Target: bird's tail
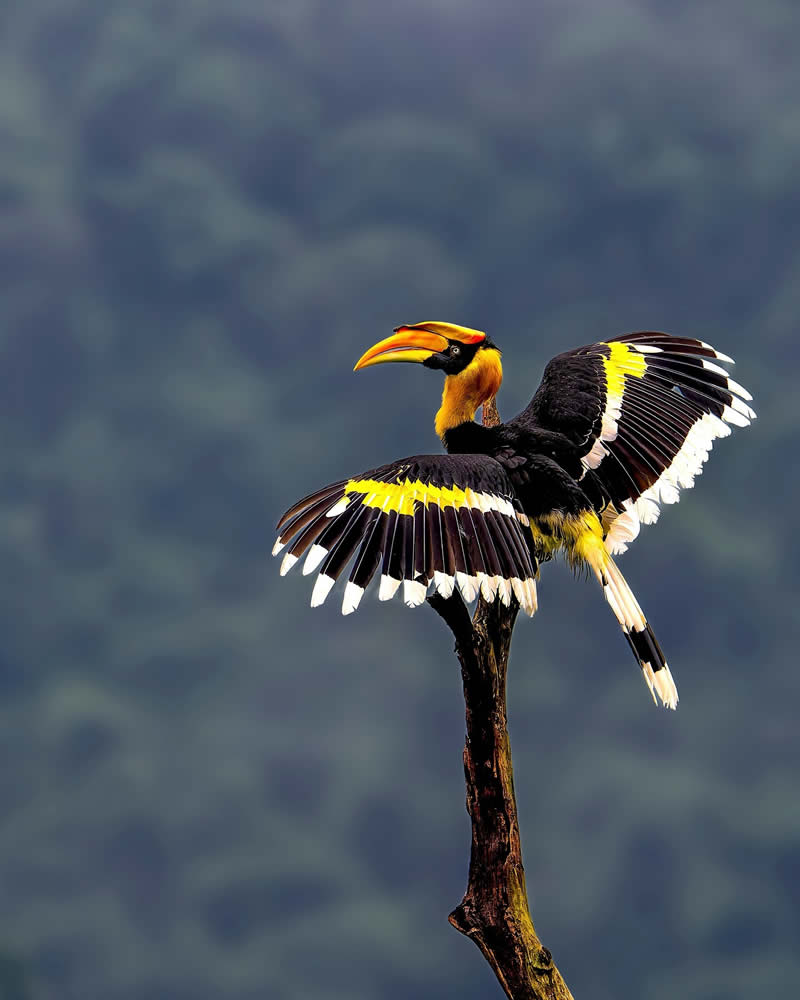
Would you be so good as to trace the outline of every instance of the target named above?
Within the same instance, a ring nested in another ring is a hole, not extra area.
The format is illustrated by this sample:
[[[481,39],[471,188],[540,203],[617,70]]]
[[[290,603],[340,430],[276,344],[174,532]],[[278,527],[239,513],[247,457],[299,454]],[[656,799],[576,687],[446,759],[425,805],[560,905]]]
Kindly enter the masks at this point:
[[[621,626],[628,642],[642,670],[643,676],[657,705],[657,695],[665,707],[676,709],[678,700],[678,692],[661,648],[630,587],[613,559],[608,556],[603,569],[593,566],[594,571],[603,587],[604,595]]]
[[[589,567],[601,583],[606,600],[612,609],[639,664],[654,700],[658,704],[657,695],[665,707],[676,709],[678,700],[677,689],[659,644],[627,582],[605,547],[601,524],[595,513],[587,510],[572,515],[560,516],[556,522],[545,524],[564,548],[568,563],[575,569]]]

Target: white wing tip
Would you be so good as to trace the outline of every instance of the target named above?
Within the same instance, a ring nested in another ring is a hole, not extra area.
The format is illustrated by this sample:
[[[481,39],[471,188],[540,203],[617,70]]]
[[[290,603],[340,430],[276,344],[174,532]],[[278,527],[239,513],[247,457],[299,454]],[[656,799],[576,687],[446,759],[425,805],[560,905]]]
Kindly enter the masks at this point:
[[[634,503],[634,507],[637,515],[641,523],[649,525],[656,523],[660,514],[660,508],[658,502],[650,495],[652,488],[639,497]]]
[[[282,561],[280,568],[280,576],[285,576],[298,561],[298,557],[289,552],[287,552]]]
[[[742,400],[734,396],[731,403],[731,408],[741,414],[749,420],[752,420],[756,418],[756,414],[754,410]]]
[[[326,556],[328,551],[323,547],[315,543],[310,549],[306,557],[303,567],[302,574],[306,576],[314,572]]]
[[[419,606],[425,601],[427,590],[427,583],[420,581],[403,580],[403,595],[404,603],[409,607],[415,607]]]
[[[745,403],[740,403],[740,406],[745,408],[749,413],[742,412],[735,404],[740,401],[734,398],[732,406],[724,406],[722,417],[728,424],[743,427],[750,426],[751,418],[748,413],[755,415]]]
[[[529,597],[529,607],[528,614],[532,617],[538,609],[538,593],[536,581],[531,578],[526,581]]]
[[[716,358],[724,363],[735,364],[735,360],[722,352],[721,352],[706,342],[700,341],[701,346],[706,349],[713,351]]]
[[[455,575],[456,581],[464,599],[468,603],[472,602],[477,597],[478,591],[478,581],[475,576],[471,576],[463,572],[457,571]]]
[[[282,541],[280,537],[279,537],[274,544],[271,553],[274,556],[278,555],[283,548],[284,548],[286,543]]]
[[[628,501],[626,509],[615,518],[611,525],[605,541],[606,550],[612,555],[622,554],[627,551],[628,545],[637,538],[640,532],[641,524],[636,511]]]
[[[736,381],[728,377],[728,389],[732,392],[740,396],[745,400],[750,401],[753,399],[752,394]]]
[[[514,594],[520,606],[523,610],[527,610],[528,599],[529,600],[525,585],[522,579],[518,577],[514,577],[510,579],[510,584]]]
[[[477,577],[480,593],[485,600],[490,603],[494,601],[497,591],[497,577],[488,575],[482,572],[477,572]]]
[[[442,597],[447,599],[452,596],[455,585],[455,580],[453,576],[450,576],[441,571],[435,570],[433,578],[435,588]]]
[[[342,615],[348,615],[354,612],[358,607],[364,592],[364,588],[357,585],[350,580],[346,585],[343,598],[342,609]]]
[[[393,578],[387,575],[382,575],[380,579],[378,598],[381,601],[386,601],[391,599],[396,593],[400,585],[401,580]]]
[[[721,375],[727,378],[727,371],[718,365],[703,358],[701,360],[701,364],[704,369],[715,374]]]
[[[350,496],[345,495],[327,511],[325,516],[328,518],[332,518],[337,516],[345,511],[351,502]]]
[[[310,606],[314,608],[322,605],[330,592],[335,582],[335,579],[324,574],[320,574],[317,579],[314,586],[311,597]]]

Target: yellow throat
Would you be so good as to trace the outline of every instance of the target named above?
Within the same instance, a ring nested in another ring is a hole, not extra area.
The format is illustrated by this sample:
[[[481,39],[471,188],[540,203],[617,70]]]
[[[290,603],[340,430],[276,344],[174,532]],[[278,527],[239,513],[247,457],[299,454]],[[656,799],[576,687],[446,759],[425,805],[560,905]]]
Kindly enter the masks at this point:
[[[464,422],[473,420],[478,408],[487,400],[496,394],[502,382],[502,366],[499,352],[495,347],[478,350],[472,362],[458,375],[448,375],[445,380],[441,406],[436,415],[434,428],[441,439],[446,431]]]

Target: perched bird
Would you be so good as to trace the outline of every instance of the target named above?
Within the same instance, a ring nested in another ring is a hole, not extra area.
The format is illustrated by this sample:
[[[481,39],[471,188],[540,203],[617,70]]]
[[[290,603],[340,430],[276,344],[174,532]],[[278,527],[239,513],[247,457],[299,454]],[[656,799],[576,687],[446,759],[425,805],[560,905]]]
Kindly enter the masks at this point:
[[[656,522],[662,504],[674,504],[699,474],[715,439],[730,434],[730,425],[747,426],[756,415],[745,401],[752,398],[717,362],[733,361],[702,341],[655,332],[632,333],[565,352],[550,361],[531,403],[513,420],[490,427],[474,422],[478,408],[497,393],[502,380],[501,351],[485,333],[440,321],[401,326],[362,355],[354,370],[388,362],[414,362],[444,373],[444,391],[434,426],[448,454],[410,456],[325,487],[294,504],[280,519],[273,555],[288,547],[281,566],[282,576],[306,553],[303,574],[319,571],[311,596],[311,607],[321,605],[352,558],[342,604],[343,615],[355,611],[367,586],[380,567],[379,600],[389,600],[401,587],[407,605],[421,605],[430,587],[446,598],[458,587],[465,600],[516,601],[530,616],[536,611],[539,565],[561,551],[573,569],[587,569],[597,578],[635,656],[654,700],[674,709],[679,698],[663,652],[638,603],[612,557],[625,551],[644,525]]]

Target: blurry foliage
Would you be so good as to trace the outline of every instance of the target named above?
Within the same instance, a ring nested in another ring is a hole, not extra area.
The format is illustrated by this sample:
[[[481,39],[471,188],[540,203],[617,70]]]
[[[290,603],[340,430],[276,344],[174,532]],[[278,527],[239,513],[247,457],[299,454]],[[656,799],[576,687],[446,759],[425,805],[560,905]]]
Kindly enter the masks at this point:
[[[308,586],[278,579],[269,555],[276,516],[301,493],[396,456],[436,447],[430,425],[438,387],[427,373],[402,369],[352,377],[352,361],[397,322],[439,317],[489,329],[507,354],[506,416],[526,403],[552,353],[625,329],[660,328],[709,340],[736,357],[761,417],[752,430],[720,443],[699,486],[640,539],[624,562],[669,654],[683,699],[677,716],[655,713],[597,593],[547,566],[539,617],[518,627],[511,671],[510,710],[524,839],[538,927],[578,997],[714,1000],[796,992],[800,976],[800,834],[797,815],[798,545],[795,531],[800,219],[799,8],[788,0],[700,4],[416,0],[400,5],[312,0],[37,0],[0,9],[0,428],[0,614],[4,639],[0,654],[0,928],[0,998],[317,1000],[485,997],[498,991],[487,969],[444,922],[464,886],[468,844],[462,794],[460,685],[448,638],[430,613],[365,603],[357,620],[307,610]]]

